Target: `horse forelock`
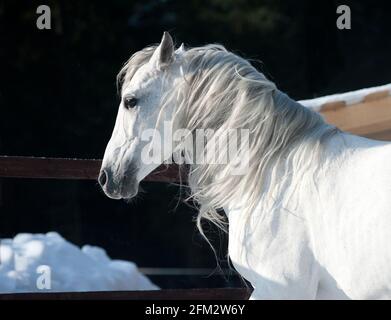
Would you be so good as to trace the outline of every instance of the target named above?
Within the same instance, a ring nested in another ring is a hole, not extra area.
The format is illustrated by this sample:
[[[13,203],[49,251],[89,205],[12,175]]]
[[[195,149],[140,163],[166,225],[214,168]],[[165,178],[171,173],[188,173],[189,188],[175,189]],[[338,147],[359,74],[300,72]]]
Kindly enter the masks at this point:
[[[127,85],[133,77],[137,70],[148,62],[152,56],[154,52],[158,45],[153,45],[145,48],[133,54],[125,63],[117,75],[117,89],[120,94],[122,87]]]

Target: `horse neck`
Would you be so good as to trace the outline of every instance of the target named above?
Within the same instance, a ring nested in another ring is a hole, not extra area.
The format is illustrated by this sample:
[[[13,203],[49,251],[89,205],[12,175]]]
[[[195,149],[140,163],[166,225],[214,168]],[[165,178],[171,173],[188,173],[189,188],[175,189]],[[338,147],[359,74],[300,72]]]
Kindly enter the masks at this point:
[[[309,193],[316,194],[316,188],[314,181],[320,171],[324,171],[326,167],[337,166],[339,162],[335,159],[345,152],[345,146],[339,137],[341,133],[337,128],[324,122],[320,116],[313,111],[308,109],[281,92],[277,92],[275,102],[280,103],[278,101],[284,100],[286,104],[290,105],[304,115],[302,120],[304,124],[300,135],[296,134],[294,131],[285,149],[280,151],[280,154],[276,154],[274,159],[278,159],[267,164],[264,169],[265,172],[262,183],[266,186],[263,190],[254,196],[254,200],[253,211],[257,206],[262,211],[272,210],[277,210],[276,202],[295,211],[300,207],[300,202],[303,197],[310,197]],[[233,201],[225,206],[226,211],[235,211],[239,206],[237,201]],[[240,194],[236,199],[241,199]]]
[[[305,174],[304,170],[314,171],[319,163],[318,159],[314,160],[314,154],[320,152],[324,139],[328,136],[327,132],[333,132],[333,128],[325,124],[320,115],[304,107],[281,92],[275,89],[270,85],[265,93],[253,90],[249,93],[252,105],[242,104],[238,106],[232,105],[230,110],[223,105],[210,107],[219,107],[220,112],[228,112],[224,119],[229,119],[229,111],[243,116],[244,112],[254,112],[256,117],[250,122],[244,121],[243,129],[254,130],[255,151],[249,159],[251,167],[249,173],[241,180],[229,179],[224,182],[226,187],[228,181],[234,190],[232,196],[229,190],[224,189],[229,195],[230,199],[225,203],[219,203],[228,208],[236,205],[242,199],[250,199],[250,209],[254,209],[255,204],[272,198],[275,185],[278,191],[283,191],[287,189],[293,189],[301,182],[297,175],[290,180],[286,176],[291,170],[296,174]],[[190,109],[194,106],[188,104],[184,123],[184,127],[192,130],[202,128],[217,130],[222,118],[216,119],[207,118],[205,122],[197,119],[197,113],[203,113],[199,108]],[[195,176],[195,180],[199,181],[198,177],[202,178],[201,183],[196,182],[195,187],[208,188],[209,194],[213,194],[213,198],[226,200],[226,196],[219,191],[213,191],[213,177],[208,176],[205,180],[200,172],[200,176]],[[186,123],[186,116],[192,118],[191,126]],[[216,116],[216,110],[204,110]],[[271,117],[262,117],[263,110]],[[263,120],[274,122],[261,124]],[[229,122],[225,122],[225,128],[229,128]],[[288,197],[279,192],[280,197],[290,198]],[[247,191],[248,195],[243,195],[239,193]],[[246,128],[245,125],[255,126]],[[203,172],[202,168],[196,171]]]

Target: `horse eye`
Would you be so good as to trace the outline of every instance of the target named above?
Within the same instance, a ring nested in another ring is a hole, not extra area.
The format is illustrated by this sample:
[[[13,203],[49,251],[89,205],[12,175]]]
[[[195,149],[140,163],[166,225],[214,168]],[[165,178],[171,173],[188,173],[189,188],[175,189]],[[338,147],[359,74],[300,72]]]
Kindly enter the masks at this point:
[[[135,107],[137,105],[138,99],[134,97],[126,97],[124,100],[124,105],[126,109],[131,109]]]

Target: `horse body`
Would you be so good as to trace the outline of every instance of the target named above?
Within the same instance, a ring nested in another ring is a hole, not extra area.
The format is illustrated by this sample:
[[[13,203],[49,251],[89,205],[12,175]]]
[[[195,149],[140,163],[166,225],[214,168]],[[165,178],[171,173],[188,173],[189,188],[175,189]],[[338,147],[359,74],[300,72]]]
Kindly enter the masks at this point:
[[[161,162],[145,163],[142,152],[153,144],[142,139],[145,131],[161,132],[164,120],[169,120],[172,128],[186,128],[192,136],[198,128],[213,129],[216,136],[233,128],[248,128],[250,133],[249,168],[243,176],[233,175],[230,165],[192,164],[189,175],[189,183],[194,199],[201,204],[198,220],[206,219],[223,226],[223,218],[215,211],[223,207],[229,220],[229,254],[235,267],[255,288],[251,299],[338,299],[391,298],[391,184],[391,144],[366,139],[343,133],[325,123],[319,114],[305,108],[281,92],[267,79],[245,60],[228,52],[222,46],[207,46],[186,50],[181,47],[176,52],[171,38],[166,32],[159,46],[146,48],[132,56],[119,74],[124,77],[121,102],[114,131],[105,152],[99,182],[107,195],[113,199],[130,198],[136,195],[140,181],[178,148],[185,153],[189,150],[166,139],[165,143],[173,147],[164,150]]]
[[[317,255],[317,259],[326,269],[322,276],[326,279],[333,279],[349,298],[358,299],[391,298],[391,273],[389,268],[391,261],[391,196],[391,162],[391,144],[348,135],[342,134],[345,141],[339,142],[344,152],[339,160],[326,176],[319,189],[321,207],[317,215],[312,218],[312,225]],[[320,294],[325,293],[330,285],[328,280],[323,287],[320,279]],[[328,278],[327,272],[332,276]]]
[[[255,287],[251,299],[271,299],[275,298],[300,299],[380,299],[391,298],[391,241],[391,163],[391,144],[367,139],[342,133],[329,141],[326,152],[332,156],[333,161],[327,164],[327,169],[319,179],[315,188],[302,190],[306,195],[292,213],[285,205],[273,212],[253,227],[244,226],[240,208],[227,208],[229,220],[229,254],[236,268]],[[255,220],[261,213],[256,210],[252,214]],[[242,237],[243,229],[247,230]]]

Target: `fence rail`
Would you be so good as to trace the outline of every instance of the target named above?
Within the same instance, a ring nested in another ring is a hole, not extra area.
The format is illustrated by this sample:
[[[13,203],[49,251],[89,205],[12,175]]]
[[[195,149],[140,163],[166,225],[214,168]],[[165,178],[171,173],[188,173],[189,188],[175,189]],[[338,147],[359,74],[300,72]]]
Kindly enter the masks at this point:
[[[23,178],[46,179],[69,179],[96,180],[98,175],[101,164],[101,160],[91,159],[76,159],[56,158],[34,157],[4,156],[0,156],[0,177],[11,178]],[[162,165],[144,179],[144,181],[163,182],[179,182],[181,173],[182,180],[185,180],[184,170],[180,171],[178,165],[172,165],[168,166]]]
[[[6,294],[0,294],[0,300],[244,300],[249,298],[251,291],[249,288],[213,288],[211,289],[171,289],[151,291],[112,291],[90,292],[75,292],[53,293],[28,293]]]

